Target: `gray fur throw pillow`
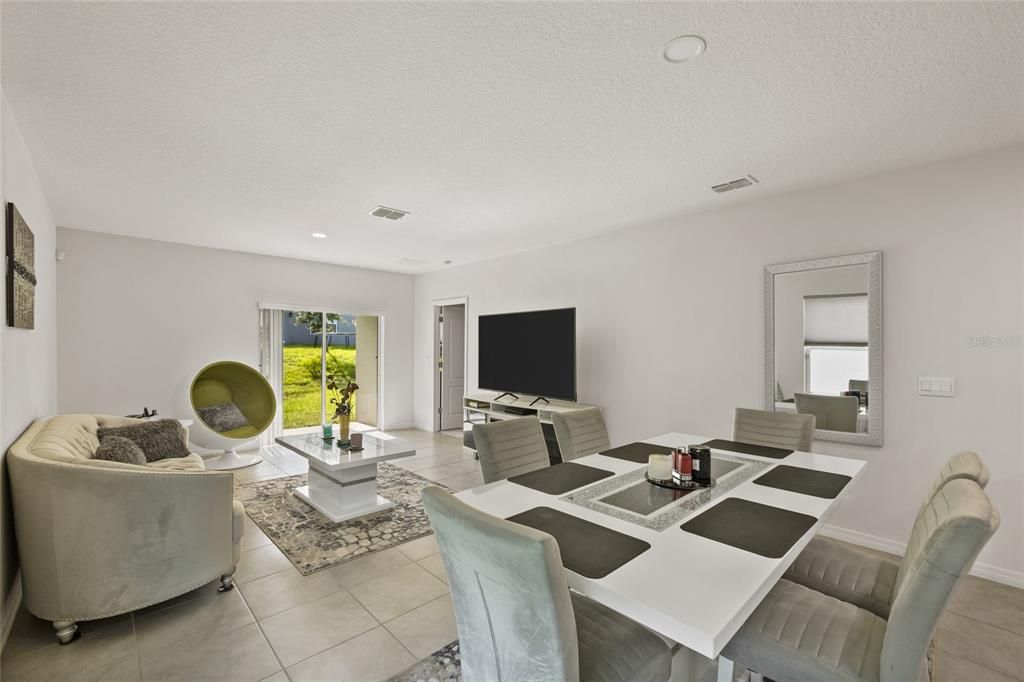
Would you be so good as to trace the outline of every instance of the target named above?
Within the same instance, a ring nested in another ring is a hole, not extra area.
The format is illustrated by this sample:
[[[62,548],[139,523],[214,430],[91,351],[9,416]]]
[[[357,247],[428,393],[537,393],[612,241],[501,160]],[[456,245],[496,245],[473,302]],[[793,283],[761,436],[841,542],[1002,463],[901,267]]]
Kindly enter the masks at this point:
[[[200,417],[204,423],[216,432],[220,433],[248,426],[249,422],[245,416],[235,404],[230,402],[218,404],[197,408]]]
[[[151,462],[174,457],[184,457],[190,454],[187,445],[187,440],[184,428],[177,420],[169,419],[141,422],[120,427],[100,428],[97,434],[101,443],[106,439],[112,436],[123,437],[135,443],[143,452],[147,462]]]
[[[145,454],[132,440],[119,436],[109,436],[101,441],[93,456],[94,459],[104,460],[128,464],[145,465],[147,461]]]

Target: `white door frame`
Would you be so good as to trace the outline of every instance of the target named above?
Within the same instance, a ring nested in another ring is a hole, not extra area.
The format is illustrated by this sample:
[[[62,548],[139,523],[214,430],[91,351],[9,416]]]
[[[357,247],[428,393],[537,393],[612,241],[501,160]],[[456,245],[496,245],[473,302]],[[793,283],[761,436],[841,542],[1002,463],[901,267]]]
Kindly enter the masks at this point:
[[[436,432],[441,430],[441,421],[440,417],[441,401],[440,397],[441,387],[441,372],[439,366],[438,350],[440,343],[440,329],[437,321],[443,307],[450,305],[464,305],[464,344],[463,348],[464,360],[464,390],[468,383],[469,349],[468,343],[469,309],[469,296],[460,296],[441,299],[432,300],[432,315],[433,343],[431,352],[433,381],[433,402],[432,430]]]

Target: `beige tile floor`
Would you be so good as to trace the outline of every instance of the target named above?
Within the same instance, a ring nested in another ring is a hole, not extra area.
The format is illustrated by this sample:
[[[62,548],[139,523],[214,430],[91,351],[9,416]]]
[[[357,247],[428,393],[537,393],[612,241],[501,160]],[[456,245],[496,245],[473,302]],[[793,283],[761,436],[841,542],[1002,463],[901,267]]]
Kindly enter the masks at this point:
[[[0,676],[5,682],[40,681],[174,680],[370,682],[387,678],[457,637],[442,561],[432,538],[422,539],[303,577],[255,525],[248,521],[235,591],[220,595],[214,583],[170,601],[135,613],[82,625],[83,637],[70,646],[56,646],[50,624],[20,613],[0,660]],[[971,577],[962,586],[939,626],[936,682],[998,682],[1024,679],[1024,591]],[[391,434],[415,442],[417,455],[398,464],[457,490],[483,483],[474,456],[452,436],[409,430]],[[266,449],[264,463],[235,474],[241,480],[259,480],[304,472],[305,460],[282,449]]]

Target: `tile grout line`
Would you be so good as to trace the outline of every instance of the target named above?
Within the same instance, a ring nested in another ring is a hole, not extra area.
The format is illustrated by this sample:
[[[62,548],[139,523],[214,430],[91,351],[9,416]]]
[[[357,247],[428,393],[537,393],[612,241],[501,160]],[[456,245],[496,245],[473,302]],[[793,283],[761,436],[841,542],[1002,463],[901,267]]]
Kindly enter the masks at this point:
[[[5,662],[13,662],[31,654],[33,654],[55,647],[64,646],[51,637],[47,638],[48,643],[38,647],[25,651],[15,655],[8,655],[0,651],[0,659]],[[126,615],[133,621],[134,611],[130,611],[122,614],[117,614],[108,618],[116,618],[122,615]],[[97,633],[115,625],[117,622],[112,622],[92,632]],[[26,611],[29,616],[37,620],[43,620]],[[80,621],[79,626],[83,623],[94,623],[97,621]],[[85,637],[84,633],[79,637]]]
[[[356,595],[351,592],[349,588],[368,582],[379,577],[379,576],[372,576],[346,587],[342,586],[337,590],[329,594],[323,595],[313,600],[292,606],[282,611],[264,617],[264,619],[269,619],[283,614],[293,610],[336,595],[340,592],[346,592],[374,621],[376,625],[341,641],[321,651],[309,655],[293,663],[288,667],[294,667],[314,657],[327,652],[375,629],[380,628],[384,628],[392,638],[393,637],[409,654],[415,663],[421,660],[410,650],[405,645],[395,634],[388,629],[385,623],[372,613],[369,609]],[[244,592],[242,595],[243,601],[256,621],[261,632],[274,654],[289,680],[291,680],[288,670],[278,656],[276,651],[263,630],[261,619],[256,619],[255,616],[244,597]],[[447,585],[445,582],[446,593],[428,601],[413,608],[396,615],[386,622],[390,622],[426,605],[450,596]],[[407,561],[406,563],[395,567],[392,570],[404,567],[412,564],[419,565],[417,560],[413,560],[403,553],[402,555]],[[443,583],[443,582],[420,565],[420,568],[436,579]],[[400,545],[389,549],[397,550]],[[424,559],[435,555],[431,554],[424,558]]]
[[[238,589],[237,584],[234,589],[225,593],[218,592],[208,596],[201,596],[191,599],[145,614],[145,617],[150,617],[160,613],[166,615],[167,613],[184,606],[191,605],[201,601],[213,602],[223,597],[228,599],[234,591]],[[219,631],[217,635],[224,635],[248,626],[249,622],[229,629]],[[253,618],[254,622],[256,620],[250,609],[239,591],[239,597],[242,601],[244,606]],[[134,629],[134,612],[132,612],[132,621]]]
[[[370,611],[369,607],[360,600],[358,596],[350,592],[363,609],[367,611],[372,616],[377,619],[381,626],[384,626],[386,622],[391,622],[396,619],[412,612],[434,601],[450,594],[450,589],[449,585],[423,567],[419,565],[418,561],[412,561],[411,563],[417,565],[420,569],[424,571],[431,577],[444,585],[445,589],[445,593],[428,601],[400,613],[390,618],[386,621],[381,621]]]
[[[388,623],[392,623],[399,618],[418,609],[450,596],[450,592],[444,594],[415,608],[380,624],[410,655],[414,661],[414,665],[425,657],[419,657],[407,647],[399,636],[388,628]],[[457,642],[458,636],[456,632],[456,640],[452,640]],[[431,656],[433,652],[431,652],[426,655]],[[441,646],[446,646],[447,644]]]
[[[946,608],[947,611],[965,619],[997,629],[1017,637],[1024,639],[1024,633],[1017,632],[995,624],[985,621],[979,619],[956,610],[953,608]]]
[[[961,660],[994,673],[1002,677],[1021,682],[1022,678],[1016,676],[990,667],[984,664],[956,654],[937,646],[938,650],[942,651],[947,657]]]
[[[268,647],[271,651],[275,659],[278,663],[281,671],[283,671],[289,681],[291,680],[286,668],[277,653],[276,650],[270,642],[260,622],[256,617],[240,589],[237,585],[234,589],[239,590],[239,595],[247,611],[252,618],[265,642]],[[275,673],[267,677],[272,677]]]
[[[314,653],[293,663],[288,667],[295,667],[315,657],[328,652],[376,629],[385,626],[380,621],[367,610],[360,604],[377,624],[370,628],[354,635],[334,644],[323,650]],[[286,668],[282,664],[282,668],[285,672],[286,676],[291,680]],[[270,645],[268,639],[268,644],[273,651],[273,645]],[[274,650],[275,658],[277,655],[276,650]]]
[[[241,552],[239,563],[241,562],[241,559],[246,553],[262,549],[268,546],[273,546],[288,562],[288,566],[270,573],[247,580],[243,582],[236,580],[236,585],[240,585],[255,582],[264,578],[284,572],[290,568],[296,570],[302,575],[298,569],[291,561],[283,550],[274,543],[272,539],[257,524],[257,528],[271,541],[267,544],[250,548]]]
[[[334,596],[343,591],[348,593],[348,589],[340,584],[337,589],[331,592],[320,595],[310,600],[295,604],[279,611],[269,614],[257,618],[257,621],[267,620],[288,612],[301,607],[309,605],[326,598]],[[300,574],[300,580],[305,577]]]
[[[941,643],[941,639],[936,641],[936,650],[943,652],[947,656],[965,661],[974,665],[990,671],[1004,677],[1021,682],[1021,678],[1011,673],[991,667],[985,663],[963,656],[944,648]]]
[[[388,634],[407,652],[414,661],[413,665],[421,660],[412,652],[396,634],[389,629],[385,623],[382,623],[380,627],[383,627]]]
[[[132,628],[133,638],[135,645],[137,662],[138,664],[138,674],[139,682],[143,682],[143,670],[141,658],[141,652],[137,630],[135,622],[135,613],[134,611],[130,613],[130,620]]]
[[[7,662],[12,662],[26,656],[56,646],[60,645],[56,642],[51,642],[30,650],[29,650],[13,656],[3,655],[3,660]]]
[[[280,574],[290,569],[298,570],[289,561],[289,566],[285,568],[257,577],[251,579],[244,582],[236,582],[236,586],[252,583],[265,578]],[[260,549],[265,546],[253,548],[254,549]],[[246,551],[252,551],[251,549]],[[300,571],[300,576],[302,575]]]
[[[341,585],[340,590],[351,591],[351,588],[379,577],[379,575],[373,575],[348,585]],[[308,577],[322,571],[328,571],[345,565],[351,562],[346,562],[321,569],[321,571],[315,571],[309,574],[303,574],[299,571],[300,578]],[[385,569],[386,571],[395,570],[411,563],[419,563],[415,560],[409,559],[404,553],[398,552],[407,561],[403,564],[401,564]],[[394,551],[398,551],[398,546],[393,546],[383,550],[358,557],[350,561],[355,561],[359,559],[369,557],[380,552]],[[278,571],[278,572],[257,578],[243,584],[251,584],[260,580],[271,577],[285,571]],[[290,610],[296,607],[290,607],[284,611]],[[331,595],[323,595],[327,597]],[[268,619],[271,616],[267,616]]]

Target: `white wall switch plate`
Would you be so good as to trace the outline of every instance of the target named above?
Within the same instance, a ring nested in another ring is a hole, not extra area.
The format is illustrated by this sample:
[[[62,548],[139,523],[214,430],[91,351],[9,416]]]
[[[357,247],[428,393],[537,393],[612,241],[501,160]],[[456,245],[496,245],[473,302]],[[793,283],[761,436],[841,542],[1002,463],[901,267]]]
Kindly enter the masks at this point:
[[[955,380],[951,377],[919,377],[918,384],[918,395],[937,397],[955,397]]]

